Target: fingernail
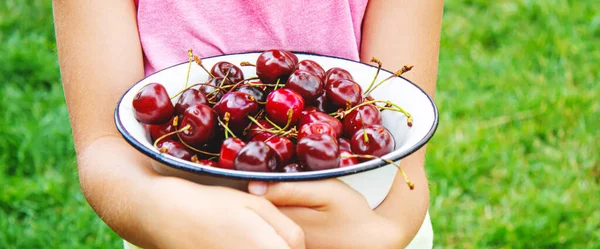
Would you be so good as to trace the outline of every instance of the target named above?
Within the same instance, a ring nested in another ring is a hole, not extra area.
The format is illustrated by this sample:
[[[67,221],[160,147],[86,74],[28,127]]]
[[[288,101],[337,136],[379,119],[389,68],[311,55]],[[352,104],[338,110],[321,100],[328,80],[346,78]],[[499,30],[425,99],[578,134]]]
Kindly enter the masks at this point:
[[[249,193],[253,194],[254,195],[261,196],[265,194],[267,189],[267,183],[263,182],[250,182],[248,187]]]

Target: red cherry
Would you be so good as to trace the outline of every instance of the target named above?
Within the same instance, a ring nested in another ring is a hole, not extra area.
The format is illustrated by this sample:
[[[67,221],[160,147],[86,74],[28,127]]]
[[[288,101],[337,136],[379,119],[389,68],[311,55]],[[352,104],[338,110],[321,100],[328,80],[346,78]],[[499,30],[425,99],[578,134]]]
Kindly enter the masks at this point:
[[[298,120],[300,116],[302,110],[304,110],[305,102],[301,95],[294,91],[286,88],[282,88],[274,91],[269,94],[267,98],[266,105],[266,112],[269,119],[275,123],[279,125],[284,126],[288,123],[288,111],[291,110],[291,125],[295,124]]]
[[[281,172],[290,173],[295,173],[302,172],[303,170],[303,169],[300,165],[296,163],[292,163],[287,165],[282,168]]]
[[[149,127],[148,128],[153,142],[157,139],[164,135],[168,133],[173,132],[177,129],[174,125],[173,127],[173,121],[175,117],[174,117],[168,122],[163,124],[157,125],[148,125]],[[173,135],[167,137],[164,139],[173,139],[173,140],[177,139],[177,135],[173,133]]]
[[[339,149],[336,140],[331,136],[324,134],[312,134],[299,139],[296,148],[296,154],[300,164],[311,170],[323,170],[338,167],[339,159]]]
[[[329,135],[335,138],[337,137],[335,130],[328,123],[322,122],[314,122],[303,126],[302,125],[299,131],[297,136],[299,140],[300,139],[308,135],[315,134],[324,134]]]
[[[133,102],[134,116],[139,122],[147,124],[162,124],[170,120],[174,112],[174,108],[170,98],[164,86],[158,83],[150,83],[142,88],[134,97]]]
[[[362,90],[359,84],[351,80],[346,79],[342,79],[331,82],[326,89],[326,97],[332,105],[338,108],[346,108],[349,102],[351,107],[361,103],[362,99]]]
[[[187,144],[196,147],[198,147],[205,144],[213,138],[217,125],[217,115],[213,109],[204,104],[199,104],[187,108],[184,113],[179,127],[183,128],[189,125],[190,128],[179,133],[181,140]]]
[[[197,162],[195,163],[201,164],[205,166],[215,167],[219,167],[218,166],[217,162],[211,160],[205,159],[201,159]]]
[[[224,85],[229,85],[240,82],[240,81],[244,80],[244,76],[242,71],[240,68],[233,64],[228,62],[223,61],[215,63],[211,69],[211,73],[216,77],[224,78],[227,73],[229,72],[228,76],[227,78],[231,81],[226,81],[225,80]]]
[[[162,153],[166,153],[177,158],[185,160],[190,160],[193,154],[193,153],[186,148],[183,144],[179,142],[174,140],[170,140],[166,139],[167,140],[162,140],[157,143],[158,150]]]
[[[305,125],[310,124],[316,122],[324,122],[328,124],[332,127],[336,134],[336,137],[342,137],[343,130],[343,126],[340,120],[337,119],[327,114],[320,112],[311,112],[304,116],[298,123],[298,127],[300,127],[300,129]]]
[[[198,90],[202,93],[209,99],[213,102],[216,102],[220,100],[225,93],[224,91],[220,90],[219,89],[215,87],[221,85],[221,82],[223,82],[223,78],[221,77],[217,77],[215,78],[211,78],[208,82],[207,84],[201,85]]]
[[[307,103],[312,103],[319,97],[323,94],[323,84],[320,78],[313,74],[309,72],[298,70],[296,70],[289,78],[285,86],[290,89],[295,91],[301,95]]]
[[[248,128],[246,131],[246,137],[245,135],[246,140],[250,140],[254,138],[255,136],[259,136],[260,138],[256,139],[259,141],[263,141],[272,136],[272,133],[267,132],[263,131],[259,131],[262,129],[255,123],[252,123]],[[268,129],[275,127],[265,120],[261,119],[262,120],[258,120],[258,122],[263,128]]]
[[[256,74],[259,78],[264,84],[275,84],[279,78],[281,84],[284,84],[295,69],[295,66],[297,62],[297,58],[294,59],[295,56],[291,56],[291,53],[278,50],[269,50],[262,53],[258,58],[256,64]]]
[[[182,115],[188,107],[193,105],[200,104],[207,104],[208,100],[207,102],[206,96],[203,93],[198,90],[191,88],[182,93],[177,102],[174,108],[175,108],[174,111],[175,115]]]
[[[293,62],[294,67],[296,67],[298,63],[298,59],[296,55],[288,51],[284,50],[282,52],[288,56]]]
[[[351,151],[351,144],[349,140],[345,138],[341,138],[341,137],[337,139],[340,150],[344,150]]]
[[[299,119],[300,120],[306,115],[312,112],[319,112],[319,111],[316,107],[312,106],[308,106],[310,107],[306,107],[301,113]]]
[[[234,169],[237,170],[259,172],[270,172],[275,171],[279,162],[278,161],[279,159],[276,152],[268,146],[265,142],[259,141],[251,141],[239,151],[234,161]]]
[[[351,74],[346,70],[341,68],[336,67],[328,69],[326,73],[325,72],[325,77],[324,81],[325,87],[329,86],[333,81],[342,79],[346,79],[353,80],[353,78]]]
[[[257,87],[252,86],[248,85],[243,85],[236,89],[236,91],[240,92],[244,92],[249,94],[249,95],[253,96],[256,101],[265,103],[267,95],[265,91]]]
[[[296,68],[299,70],[306,71],[315,75],[320,78],[323,82],[325,79],[325,72],[323,68],[316,62],[311,60],[304,60],[299,62]]]
[[[361,106],[352,111],[343,118],[344,133],[347,137],[351,137],[357,130],[362,129],[363,125],[365,126],[378,125],[382,125],[382,118],[378,109],[374,105],[370,105],[370,104]]]
[[[234,162],[235,158],[238,152],[247,144],[238,138],[229,138],[224,140],[222,144],[218,161],[218,167],[226,169],[234,169]]]
[[[326,91],[324,91],[323,95],[319,96],[313,103],[313,107],[314,106],[321,112],[328,113],[338,110],[328,102],[326,96]]]
[[[352,137],[351,142],[352,152],[359,155],[371,155],[381,157],[393,151],[395,146],[395,141],[392,135],[387,129],[380,125],[371,125],[357,131]],[[365,141],[364,136],[365,131],[367,135],[367,141]]]
[[[339,166],[340,168],[355,165],[360,163],[358,159],[355,157],[343,157],[345,156],[349,156],[353,155],[351,151],[347,150],[340,150],[340,157]]]
[[[230,92],[225,94],[219,102],[215,104],[214,109],[219,115],[222,121],[225,122],[225,117],[229,112],[229,121],[228,126],[233,132],[238,133],[244,130],[250,121],[246,116],[253,116],[257,113],[259,108],[258,104],[252,96],[246,93],[240,92]]]
[[[278,136],[274,136],[271,138],[264,142],[275,151],[279,157],[279,162],[284,165],[291,162],[295,154],[295,145],[290,139],[283,137]],[[260,136],[255,136],[252,141],[260,141]]]

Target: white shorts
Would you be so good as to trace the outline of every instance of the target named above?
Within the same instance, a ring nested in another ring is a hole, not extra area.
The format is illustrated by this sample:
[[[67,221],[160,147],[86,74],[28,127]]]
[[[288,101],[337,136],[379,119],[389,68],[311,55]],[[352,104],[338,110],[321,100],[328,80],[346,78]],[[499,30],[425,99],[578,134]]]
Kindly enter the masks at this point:
[[[411,242],[406,248],[409,249],[431,249],[433,246],[433,233],[432,224],[430,218],[429,212],[428,210],[426,216],[418,232]],[[124,249],[142,249],[138,247],[125,241],[124,242]]]

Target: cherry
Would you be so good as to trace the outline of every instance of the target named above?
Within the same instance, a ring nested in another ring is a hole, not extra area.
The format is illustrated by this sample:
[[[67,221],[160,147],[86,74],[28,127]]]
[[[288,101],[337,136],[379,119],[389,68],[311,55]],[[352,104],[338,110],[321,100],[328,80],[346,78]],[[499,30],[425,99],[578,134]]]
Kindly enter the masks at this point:
[[[335,131],[332,127],[332,126],[327,123],[323,122],[314,122],[303,126],[302,125],[299,131],[297,136],[299,140],[300,139],[308,135],[315,134],[326,134],[331,136],[335,138],[337,137],[337,135]]]
[[[312,106],[308,106],[310,107],[307,107],[303,110],[302,111],[300,115],[299,120],[300,120],[306,115],[312,112],[319,112],[319,111],[316,107]]]
[[[204,104],[197,104],[186,109],[184,113],[179,127],[183,128],[189,125],[190,128],[180,132],[179,135],[182,141],[191,146],[198,147],[208,142],[214,137],[215,129],[217,126],[217,115],[213,109]]]
[[[297,70],[300,70],[308,72],[313,74],[320,78],[323,82],[325,79],[325,72],[323,68],[316,62],[311,60],[301,60],[297,65]]]
[[[296,67],[298,63],[298,59],[297,56],[289,51],[285,50],[281,51],[286,54],[288,57],[292,59],[294,67]]]
[[[224,85],[231,85],[241,81],[244,80],[244,76],[242,71],[240,68],[233,64],[228,62],[223,61],[215,63],[211,69],[211,73],[216,77],[220,77],[221,79],[228,75],[227,77],[229,81],[225,80]]]
[[[279,125],[284,126],[289,123],[290,124],[295,124],[298,120],[300,116],[301,112],[304,108],[305,104],[304,100],[301,95],[294,91],[290,89],[285,88],[281,88],[274,91],[269,94],[267,98],[266,105],[266,112],[269,119],[275,123]],[[290,115],[291,113],[291,117],[287,117]]]
[[[346,79],[353,80],[353,78],[351,74],[346,70],[341,68],[335,67],[334,68],[330,68],[325,74],[325,76],[324,83],[326,87],[330,85],[333,81],[342,79]]]
[[[332,82],[326,88],[326,96],[330,103],[337,108],[345,108],[349,106],[351,107],[361,103],[362,99],[362,90],[359,84],[358,84],[352,80],[346,79],[342,79],[340,80],[336,80]]]
[[[378,109],[373,105],[369,104],[367,105],[363,105],[359,107],[352,111],[343,118],[344,134],[348,137],[352,136],[358,130],[362,129],[363,126],[380,125],[382,124],[382,118]]]
[[[214,77],[216,78],[211,78],[208,83],[209,84],[202,85],[199,87],[199,91],[203,93],[207,98],[208,99],[214,102],[216,102],[220,100],[224,94],[224,92],[215,87],[219,85],[220,85],[224,78],[220,77]]]
[[[289,78],[286,84],[286,88],[288,88],[297,92],[302,96],[307,103],[312,103],[319,97],[323,94],[323,83],[319,77],[309,72],[298,70],[296,70]]]
[[[261,89],[257,87],[248,85],[242,85],[235,91],[246,93],[254,97],[255,100],[259,102],[266,102],[266,99],[267,95],[264,90]]]
[[[312,134],[299,139],[296,148],[296,154],[300,164],[306,167],[310,170],[323,170],[338,167],[339,159],[339,149],[336,140],[331,136],[324,134]]]
[[[351,144],[349,140],[348,139],[339,137],[337,140],[338,140],[338,143],[340,150],[344,150],[351,151]]]
[[[201,164],[207,166],[214,167],[218,167],[218,166],[217,162],[211,160],[205,159],[201,159],[196,162],[196,163]]]
[[[246,131],[246,136],[245,136],[247,140],[250,140],[257,136],[261,138],[257,138],[258,141],[263,141],[267,139],[272,136],[272,133],[267,132],[263,131],[258,131],[262,129],[256,123],[252,123],[248,128]],[[270,123],[263,119],[257,121],[263,128],[267,129],[274,128],[274,126],[270,124]]]
[[[242,92],[229,92],[223,96],[219,102],[215,104],[214,109],[219,115],[222,121],[226,123],[228,122],[228,126],[234,133],[238,133],[242,131],[246,128],[250,121],[247,117],[248,115],[253,116],[258,112],[258,104],[252,96],[246,93]],[[227,116],[229,116],[227,121]]]
[[[359,155],[371,155],[381,157],[393,151],[395,146],[395,141],[390,133],[387,129],[380,125],[372,125],[356,131],[351,140],[351,147],[353,152]],[[364,134],[366,133],[366,140]]]
[[[198,90],[191,88],[182,93],[177,102],[174,108],[175,108],[174,111],[175,115],[182,115],[188,107],[197,104],[207,104],[208,100],[207,102],[206,96],[203,93]]]
[[[275,151],[279,157],[279,162],[284,165],[291,162],[295,154],[295,147],[293,142],[289,139],[285,137],[277,136],[272,137],[264,142]],[[259,141],[260,136],[256,136],[252,141]]]
[[[224,140],[221,147],[220,154],[218,160],[218,167],[226,169],[234,169],[234,162],[235,158],[238,152],[247,144],[238,138],[229,138]]]
[[[342,149],[340,151],[340,157],[339,166],[340,168],[355,165],[360,163],[358,159],[355,157],[344,157],[347,156],[351,156],[352,154],[352,152],[348,150]]]
[[[185,160],[190,160],[193,154],[193,153],[186,148],[183,144],[177,141],[168,139],[165,139],[158,142],[157,145],[158,150],[162,153],[166,153],[177,158]]]
[[[342,137],[343,130],[343,126],[340,120],[337,119],[327,114],[320,112],[311,112],[304,116],[298,123],[298,128],[299,126],[301,130],[304,125],[310,124],[316,122],[324,122],[328,124],[332,127],[336,134],[336,137]]]
[[[148,125],[148,128],[153,142],[157,139],[166,134],[172,132],[176,131],[176,127],[172,124],[175,118],[174,116],[169,122],[163,124],[157,125]],[[165,138],[166,139],[177,139],[176,133],[172,135]]]
[[[298,164],[297,163],[293,163],[291,164],[286,165],[282,168],[281,172],[290,173],[296,173],[301,172],[303,171],[302,167]]]
[[[288,52],[284,52],[280,50],[268,50],[259,55],[256,64],[256,74],[259,78],[264,84],[276,84],[278,79],[282,85],[287,81],[288,77],[292,74],[295,68],[297,62],[297,58],[292,54]]]
[[[133,102],[134,116],[139,122],[147,124],[162,124],[170,120],[173,115],[174,108],[170,98],[164,86],[158,83],[150,83],[142,88],[134,97]]]
[[[278,163],[278,157],[276,152],[264,142],[260,141],[251,141],[239,151],[234,161],[234,169],[237,170],[247,171],[262,172],[271,172],[276,170]]]

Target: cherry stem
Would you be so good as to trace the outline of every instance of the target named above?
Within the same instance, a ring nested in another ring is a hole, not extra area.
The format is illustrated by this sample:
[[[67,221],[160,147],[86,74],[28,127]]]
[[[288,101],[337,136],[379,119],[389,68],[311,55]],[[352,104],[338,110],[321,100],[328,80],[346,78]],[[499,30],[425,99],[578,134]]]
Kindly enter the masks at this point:
[[[269,119],[267,118],[269,117],[265,117],[265,120],[279,130],[283,130],[282,128],[273,122]]]
[[[229,68],[225,76],[221,82],[220,81],[219,87],[223,87],[223,85],[226,80],[231,82],[232,83],[235,83],[230,81],[232,80],[229,80],[228,77],[231,70],[231,68]]]
[[[411,114],[407,112],[402,108],[398,105],[393,103],[393,102],[382,100],[373,100],[371,101],[366,101],[351,108],[347,110],[342,112],[337,111],[339,112],[330,113],[329,115],[337,118],[342,118],[347,115],[351,112],[359,108],[359,107],[371,104],[382,103],[386,104],[387,105],[383,107],[377,106],[377,108],[379,108],[401,112],[407,117],[407,126],[412,127],[413,118]],[[387,106],[392,106],[396,108],[391,108]]]
[[[362,113],[358,112],[357,113],[359,114],[362,127],[363,133],[363,138],[365,142],[365,143],[369,143],[369,139],[366,131],[366,127],[365,127],[362,115]]]
[[[211,156],[220,156],[220,154],[208,152],[197,149],[192,146],[189,145],[182,140],[178,132],[177,135],[180,139],[180,141],[183,145],[192,150],[198,153],[200,153]]]
[[[293,114],[293,110],[291,109],[290,108],[287,112],[288,118],[286,125],[280,130],[286,130],[289,126],[291,123],[292,118]]]
[[[248,83],[249,86],[260,87],[264,86],[271,87],[275,87],[278,85],[274,84],[265,84],[259,83],[261,84],[252,83]]]
[[[274,90],[277,90],[279,86],[281,78],[278,78],[274,88]]]
[[[191,70],[191,66],[193,61],[193,51],[191,47],[188,51],[189,62],[187,71],[186,80],[184,88],[187,88],[188,82],[189,82],[189,78]]]
[[[180,132],[190,129],[191,127],[190,125],[186,125],[186,126],[178,130],[171,132],[165,134],[157,139],[156,140],[154,143],[154,147],[158,148],[158,143],[164,139],[172,135],[177,134]]]
[[[249,62],[245,61],[244,61],[240,63],[240,66],[251,66],[255,67],[257,66]]]
[[[210,71],[205,68],[200,57],[196,56],[194,56],[194,59],[197,64],[212,78],[214,78],[214,76]]]
[[[218,116],[218,122],[224,127],[225,131],[225,137],[226,139],[229,138],[228,135],[229,132],[234,138],[237,138],[237,136],[232,132],[228,126],[228,121],[229,123],[230,116],[229,112],[226,112],[224,116],[224,123]]]
[[[232,85],[223,87],[224,88],[230,88],[229,91],[229,92],[233,91],[242,84],[247,81],[255,79],[258,79],[258,77],[254,76],[255,77],[251,77],[240,81]]]
[[[187,90],[195,86],[202,85],[208,85],[212,86],[216,88],[220,88],[219,87],[211,85],[210,83],[204,82],[202,83],[197,83],[189,86],[180,91],[174,95],[169,98],[172,99],[173,99],[181,94]]]
[[[199,164],[199,160],[197,156],[198,155],[194,155],[191,157],[191,161],[194,163],[195,163]]]
[[[370,90],[373,86],[374,85],[377,78],[380,72],[382,65],[381,61],[380,61],[374,57],[372,57],[370,61],[378,64],[378,67],[375,75],[372,81],[369,86],[365,91],[365,92],[369,92]]]
[[[397,167],[403,176],[405,181],[411,190],[415,189],[414,188],[414,183],[410,180],[406,174],[400,166],[394,162],[388,159],[386,159],[372,155],[359,155],[353,154],[355,155],[340,155],[341,158],[351,158],[353,157],[358,158],[375,159],[379,159],[389,164],[391,164]]]
[[[405,65],[399,70],[394,73],[390,76],[386,78],[378,83],[372,88],[368,89],[368,91],[365,91],[364,94],[366,96],[370,95],[375,89],[388,80],[389,80],[395,77],[398,77],[407,72],[411,70],[414,66],[407,66]]]

